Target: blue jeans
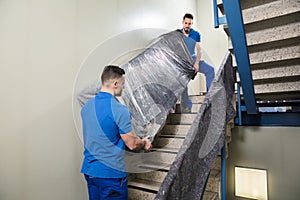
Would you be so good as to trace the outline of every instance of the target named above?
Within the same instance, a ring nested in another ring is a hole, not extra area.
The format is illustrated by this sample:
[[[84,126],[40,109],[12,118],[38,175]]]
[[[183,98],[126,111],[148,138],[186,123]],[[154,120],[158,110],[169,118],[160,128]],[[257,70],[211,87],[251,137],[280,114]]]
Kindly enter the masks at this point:
[[[120,178],[99,178],[91,177],[85,174],[85,177],[87,184],[89,196],[89,200],[126,200],[128,199],[127,178],[128,177]]]
[[[215,76],[215,72],[213,67],[204,61],[202,59],[199,63],[199,71],[205,75],[206,81],[206,90],[208,93],[208,91]],[[181,99],[181,108],[185,108],[189,107],[190,108],[192,107],[192,103],[190,99],[189,98],[188,94],[188,90],[186,87],[182,94]]]

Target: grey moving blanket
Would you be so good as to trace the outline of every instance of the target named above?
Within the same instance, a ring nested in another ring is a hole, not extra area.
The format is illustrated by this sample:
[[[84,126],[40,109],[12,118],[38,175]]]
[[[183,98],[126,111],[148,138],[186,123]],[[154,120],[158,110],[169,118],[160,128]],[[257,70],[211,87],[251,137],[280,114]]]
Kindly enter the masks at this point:
[[[155,135],[164,124],[168,114],[180,96],[190,80],[194,75],[193,61],[185,44],[185,36],[181,33],[177,31],[172,31],[159,37],[154,41],[141,53],[128,62],[120,66],[126,71],[126,83],[121,98],[119,98],[120,102],[125,104],[129,109],[132,115],[132,121],[134,129],[138,136],[142,137],[149,136],[152,140]],[[85,89],[78,95],[78,99],[82,107],[86,102],[86,101],[94,96],[99,92],[101,85],[99,81],[95,84]]]
[[[236,115],[232,105],[232,99],[234,91],[234,81],[232,69],[232,59],[230,53],[228,52],[213,82],[209,91],[204,100],[196,118],[193,123],[166,177],[163,182],[155,199],[158,200],[199,200],[204,190],[204,185],[213,164],[225,141],[226,124]]]

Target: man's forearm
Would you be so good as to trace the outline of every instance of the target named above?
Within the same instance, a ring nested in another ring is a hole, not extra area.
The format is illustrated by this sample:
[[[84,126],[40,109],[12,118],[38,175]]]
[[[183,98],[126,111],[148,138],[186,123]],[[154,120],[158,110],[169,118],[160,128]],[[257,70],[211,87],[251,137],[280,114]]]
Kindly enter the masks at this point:
[[[196,57],[195,64],[198,64],[200,62],[201,58],[201,49],[200,44],[197,43],[196,45],[196,49],[197,53],[196,51]]]

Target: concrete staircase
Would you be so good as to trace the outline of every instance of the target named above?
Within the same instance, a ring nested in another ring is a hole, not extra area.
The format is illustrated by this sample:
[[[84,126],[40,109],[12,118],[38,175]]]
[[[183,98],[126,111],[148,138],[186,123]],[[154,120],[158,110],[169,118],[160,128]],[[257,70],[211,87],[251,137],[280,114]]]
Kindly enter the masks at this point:
[[[259,0],[255,1],[241,0],[241,4],[252,72],[256,97],[258,101],[279,101],[287,100],[296,101],[300,99],[300,0]],[[139,165],[142,168],[149,169],[148,172],[136,174],[129,174],[129,199],[145,200],[154,198],[176,155],[198,110],[204,97],[202,96],[192,97],[193,105],[193,109],[191,114],[180,114],[178,106],[174,113],[170,114],[166,124],[155,140],[153,151],[157,153],[145,162]],[[204,199],[220,199],[220,174],[221,164],[220,157],[218,157],[211,172],[204,196]],[[224,28],[229,37],[229,50],[234,53],[228,29],[225,25]],[[227,129],[227,145],[230,141],[231,123]],[[221,11],[225,15],[221,0],[217,5]],[[237,80],[239,81],[238,73]]]
[[[265,101],[280,100],[300,100],[300,0],[262,0],[254,1],[240,0],[241,5],[247,41],[256,97],[257,100]],[[225,25],[224,28],[229,37],[229,48],[233,53],[233,49],[229,33]],[[217,5],[224,15],[223,5],[220,0]]]
[[[129,200],[143,200],[154,199],[159,188],[164,179],[167,174],[170,167],[175,158],[178,151],[183,142],[192,123],[198,111],[205,96],[192,96],[191,99],[193,103],[192,112],[193,113],[185,114],[180,113],[180,107],[178,103],[174,112],[169,114],[166,124],[154,140],[153,145],[152,152],[150,152],[146,161],[139,165],[140,168],[147,169],[149,170],[144,173],[129,174],[129,180],[128,184],[129,192]],[[210,174],[206,189],[204,196],[204,200],[215,200],[219,199],[220,193],[221,167],[221,160],[220,155],[216,160],[213,168]],[[230,142],[231,128],[229,125],[228,130],[227,141]],[[156,153],[153,156],[152,153]]]

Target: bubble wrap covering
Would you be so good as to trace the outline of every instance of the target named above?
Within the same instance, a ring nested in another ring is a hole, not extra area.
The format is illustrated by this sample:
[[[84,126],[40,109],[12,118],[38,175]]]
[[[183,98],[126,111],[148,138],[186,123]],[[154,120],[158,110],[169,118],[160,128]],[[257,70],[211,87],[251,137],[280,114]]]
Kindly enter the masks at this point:
[[[157,38],[141,53],[128,62],[119,67],[124,69],[126,73],[126,83],[122,95],[119,99],[119,101],[128,107],[132,115],[132,122],[134,129],[138,136],[143,137],[150,136],[151,141],[164,124],[168,114],[180,96],[190,80],[194,75],[193,61],[185,43],[185,37],[180,31],[172,31]],[[98,82],[93,85],[88,87],[78,95],[78,99],[81,106],[83,106],[87,101],[99,92],[101,84]]]
[[[208,93],[205,98],[199,111],[170,169],[159,190],[155,199],[158,200],[185,200],[200,199],[204,192],[204,186],[214,162],[225,142],[226,130],[226,124],[236,115],[232,105],[232,99],[234,92],[234,81],[232,65],[232,59],[230,53],[228,52],[214,80]]]

